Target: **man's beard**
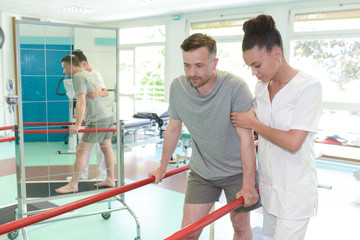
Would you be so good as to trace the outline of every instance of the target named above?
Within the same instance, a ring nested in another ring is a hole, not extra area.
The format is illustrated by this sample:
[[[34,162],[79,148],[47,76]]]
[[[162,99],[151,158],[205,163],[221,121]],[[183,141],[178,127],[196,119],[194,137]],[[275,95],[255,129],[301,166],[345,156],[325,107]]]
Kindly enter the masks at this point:
[[[191,80],[190,77],[186,76],[186,78],[192,87],[196,89],[201,87],[205,85],[209,80],[208,78],[206,81],[199,81],[199,85],[195,86]],[[202,80],[204,79],[200,78],[198,78]]]

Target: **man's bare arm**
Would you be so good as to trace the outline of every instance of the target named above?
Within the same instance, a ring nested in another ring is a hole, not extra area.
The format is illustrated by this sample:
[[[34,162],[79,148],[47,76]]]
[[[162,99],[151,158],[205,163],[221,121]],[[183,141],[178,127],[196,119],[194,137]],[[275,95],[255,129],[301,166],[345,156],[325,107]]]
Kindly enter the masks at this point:
[[[180,120],[175,120],[171,118],[170,118],[169,122],[166,128],[164,137],[162,154],[160,166],[156,169],[150,172],[148,176],[155,176],[155,183],[159,183],[164,176],[165,173],[169,162],[171,157],[175,150],[178,144],[181,135],[182,129],[182,121]]]
[[[252,130],[236,127],[236,131],[238,135],[240,143],[241,159],[243,171],[243,185],[241,190],[237,193],[237,197],[243,196],[245,201],[244,206],[247,207],[253,205],[258,201],[259,197],[256,188],[255,184],[256,178],[256,159],[254,141],[253,137]]]

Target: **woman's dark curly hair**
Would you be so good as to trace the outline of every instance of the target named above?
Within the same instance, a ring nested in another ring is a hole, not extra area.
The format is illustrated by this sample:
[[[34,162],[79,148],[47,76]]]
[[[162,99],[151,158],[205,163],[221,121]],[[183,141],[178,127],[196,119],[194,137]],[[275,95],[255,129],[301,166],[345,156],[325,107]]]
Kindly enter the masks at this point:
[[[243,52],[247,50],[250,50],[257,45],[259,49],[266,47],[267,51],[270,52],[273,46],[279,46],[283,51],[283,45],[282,38],[280,33],[276,27],[274,19],[269,15],[260,15],[256,17],[249,20],[245,22],[243,26],[244,36],[242,43],[242,48]]]

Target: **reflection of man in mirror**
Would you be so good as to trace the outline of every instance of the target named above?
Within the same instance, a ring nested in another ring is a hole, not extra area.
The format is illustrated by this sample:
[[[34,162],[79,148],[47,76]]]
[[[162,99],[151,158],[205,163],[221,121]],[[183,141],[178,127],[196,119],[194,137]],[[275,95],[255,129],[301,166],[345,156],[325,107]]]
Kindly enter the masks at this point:
[[[108,92],[105,85],[102,77],[100,73],[96,71],[88,64],[87,58],[81,50],[78,49],[71,52],[78,58],[81,68],[85,69],[91,73],[95,75],[95,85],[94,83],[95,90],[87,93],[87,98],[93,99],[99,97],[104,97],[108,96]],[[81,179],[88,179],[89,173],[89,163],[94,149],[96,149],[96,156],[97,158],[99,175],[97,177],[98,180],[102,180],[106,179],[106,167],[103,153],[98,142],[89,150],[86,166],[84,170],[81,175]]]
[[[65,74],[73,79],[73,83],[77,102],[76,107],[76,120],[75,124],[70,130],[70,134],[77,134],[84,119],[87,129],[113,128],[113,114],[111,108],[106,102],[104,98],[98,97],[91,100],[87,95],[87,93],[95,90],[95,75],[86,70],[81,68],[78,58],[74,54],[69,54],[61,59],[63,69]],[[98,141],[104,154],[107,172],[107,176],[105,180],[99,183],[96,183],[95,186],[104,187],[115,187],[114,170],[114,165],[115,157],[111,142],[112,132],[84,132],[76,152],[76,158],[74,166],[74,175],[68,184],[55,190],[58,193],[69,193],[78,191],[78,185],[82,172],[86,165],[86,161],[89,151],[94,145]]]

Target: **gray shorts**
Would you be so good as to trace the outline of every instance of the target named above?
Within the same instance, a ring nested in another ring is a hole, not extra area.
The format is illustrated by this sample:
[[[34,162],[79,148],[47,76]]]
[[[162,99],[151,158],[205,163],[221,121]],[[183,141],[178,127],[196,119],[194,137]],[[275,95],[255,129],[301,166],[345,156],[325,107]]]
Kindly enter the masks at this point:
[[[88,143],[99,143],[107,139],[111,139],[114,133],[115,132],[84,132],[82,136],[81,140]],[[114,117],[111,117],[103,119],[97,121],[97,122],[89,124],[86,125],[85,129],[93,129],[110,128],[114,128],[113,123],[114,123],[113,118]]]
[[[222,179],[218,180],[207,180],[201,177],[193,171],[190,171],[188,180],[186,193],[185,198],[185,203],[192,204],[201,204],[214,202],[219,200],[223,189],[228,203],[233,202],[236,198],[236,193],[242,188],[243,174],[239,174]],[[254,205],[246,208],[242,206],[234,210],[236,212],[247,212],[257,208],[261,207],[260,199],[259,197],[259,201]],[[258,187],[258,174],[256,174],[256,187]]]

